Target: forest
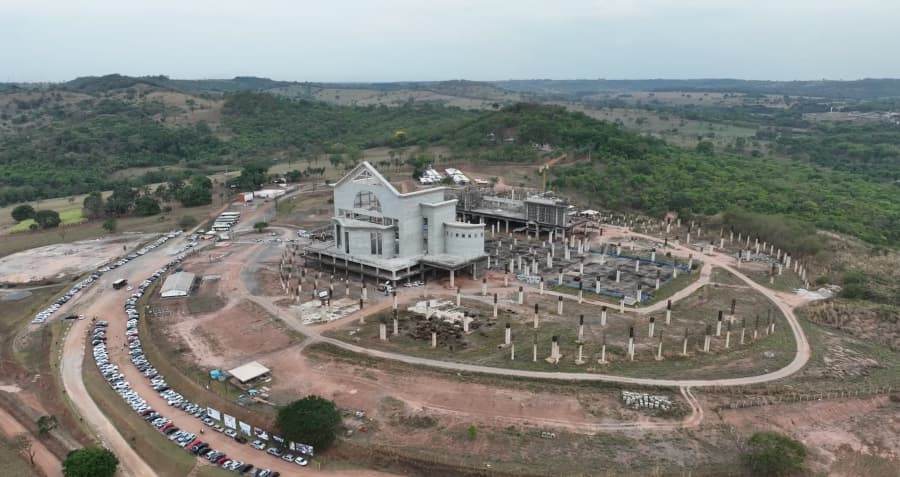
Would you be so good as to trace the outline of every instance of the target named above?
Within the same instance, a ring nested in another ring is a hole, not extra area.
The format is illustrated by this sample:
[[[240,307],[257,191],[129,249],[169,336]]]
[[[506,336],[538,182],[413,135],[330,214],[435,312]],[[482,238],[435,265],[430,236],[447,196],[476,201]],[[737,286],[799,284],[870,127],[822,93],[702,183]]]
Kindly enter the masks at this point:
[[[896,246],[900,241],[900,187],[884,180],[898,177],[896,131],[870,126],[826,125],[805,135],[781,135],[776,146],[797,157],[796,161],[702,149],[682,148],[558,106],[522,103],[478,112],[430,104],[410,104],[391,108],[383,106],[343,106],[284,98],[265,93],[241,91],[225,94],[222,123],[228,134],[216,136],[205,123],[176,127],[160,125],[153,107],[103,97],[72,112],[57,112],[48,126],[0,138],[0,205],[18,203],[40,198],[106,190],[121,181],[111,175],[122,168],[180,166],[171,170],[155,169],[129,180],[134,187],[153,182],[181,181],[216,164],[244,165],[281,156],[297,159],[325,153],[355,151],[378,146],[401,148],[447,145],[454,157],[491,162],[534,162],[545,154],[565,152],[583,159],[573,166],[553,168],[553,188],[591,198],[593,205],[642,211],[656,215],[671,209],[685,214],[708,215],[731,211],[781,215],[853,235],[879,245]]]

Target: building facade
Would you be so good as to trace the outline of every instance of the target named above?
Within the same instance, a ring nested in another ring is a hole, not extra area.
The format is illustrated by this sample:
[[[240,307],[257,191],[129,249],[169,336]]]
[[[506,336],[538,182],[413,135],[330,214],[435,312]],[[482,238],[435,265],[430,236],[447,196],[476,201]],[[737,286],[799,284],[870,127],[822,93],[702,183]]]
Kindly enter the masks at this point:
[[[423,266],[447,270],[455,270],[474,264],[486,256],[484,252],[484,225],[464,223],[456,220],[456,199],[446,200],[443,187],[425,189],[408,193],[401,193],[368,162],[362,162],[334,185],[333,241],[309,246],[307,256],[312,256],[326,266],[330,258],[333,267],[338,267],[340,261],[349,270],[358,268],[366,273],[366,267],[373,268],[376,275],[393,280],[421,272]]]

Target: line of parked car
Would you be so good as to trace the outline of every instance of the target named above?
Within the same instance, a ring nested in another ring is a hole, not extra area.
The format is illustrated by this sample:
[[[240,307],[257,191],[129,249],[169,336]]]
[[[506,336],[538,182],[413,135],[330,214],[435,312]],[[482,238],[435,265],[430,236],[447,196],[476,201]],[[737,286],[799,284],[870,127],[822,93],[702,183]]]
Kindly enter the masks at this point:
[[[161,237],[124,258],[99,268],[86,278],[80,281],[67,292],[56,300],[45,309],[37,313],[32,321],[33,324],[42,324],[66,303],[72,299],[75,295],[98,279],[105,273],[121,266],[133,259],[143,255],[182,233],[182,230],[177,230],[161,236]]]
[[[147,402],[133,390],[115,364],[110,363],[106,346],[106,321],[97,321],[91,331],[95,360],[100,371],[113,389],[145,420],[180,447],[225,469],[255,477],[279,477],[279,472],[263,468],[256,468],[251,464],[232,459],[223,452],[214,449],[195,434],[177,427],[159,411],[150,408]],[[137,307],[137,302],[149,286],[185,258],[186,254],[181,254],[141,283],[125,304],[127,346],[131,361],[150,382],[151,387],[171,406],[190,414],[215,431],[222,433],[242,444],[247,443],[247,438],[238,434],[235,430],[224,428],[207,415],[207,407],[186,400],[182,395],[169,387],[164,378],[152,365],[144,354],[139,336],[138,321],[140,317]],[[303,455],[284,454],[282,450],[275,447],[267,448],[261,440],[254,440],[251,446],[259,450],[266,450],[268,454],[302,466],[308,465],[308,457]]]

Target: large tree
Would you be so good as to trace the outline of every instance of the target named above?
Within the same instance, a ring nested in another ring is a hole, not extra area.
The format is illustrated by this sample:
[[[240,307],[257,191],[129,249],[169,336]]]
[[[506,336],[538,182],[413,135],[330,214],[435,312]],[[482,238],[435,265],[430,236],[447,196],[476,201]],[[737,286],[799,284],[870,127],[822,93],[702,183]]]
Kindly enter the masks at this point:
[[[58,227],[61,223],[61,219],[58,212],[51,210],[40,210],[35,213],[34,219],[37,224],[41,228],[49,228]]]
[[[137,198],[134,203],[134,214],[140,216],[147,216],[159,214],[161,210],[159,203],[156,199],[146,195],[144,195]]]
[[[336,437],[342,421],[341,416],[334,402],[320,397],[311,395],[299,400],[294,401],[279,409],[276,421],[276,425],[281,435],[288,440],[313,446],[316,451],[325,450],[332,444]]]
[[[212,183],[208,177],[200,175],[196,175],[191,177],[188,185],[182,187],[178,192],[178,197],[184,207],[191,207],[210,204],[212,201]]]
[[[238,188],[248,190],[256,190],[267,181],[267,176],[268,166],[261,164],[255,163],[244,166],[239,177],[233,179],[232,184],[237,186]]]
[[[751,436],[748,442],[748,449],[744,456],[745,462],[755,475],[776,476],[784,475],[801,469],[807,453],[805,446],[801,443],[789,437],[773,432],[757,432]]]
[[[12,218],[17,222],[21,222],[21,221],[34,218],[35,214],[34,208],[30,205],[26,204],[22,204],[14,208],[11,213]]]
[[[116,469],[119,461],[115,455],[107,449],[92,447],[87,447],[70,452],[63,463],[63,474],[67,477],[111,477],[115,475]]]
[[[86,196],[83,202],[83,215],[89,219],[97,219],[103,216],[105,205],[101,192],[95,190]]]

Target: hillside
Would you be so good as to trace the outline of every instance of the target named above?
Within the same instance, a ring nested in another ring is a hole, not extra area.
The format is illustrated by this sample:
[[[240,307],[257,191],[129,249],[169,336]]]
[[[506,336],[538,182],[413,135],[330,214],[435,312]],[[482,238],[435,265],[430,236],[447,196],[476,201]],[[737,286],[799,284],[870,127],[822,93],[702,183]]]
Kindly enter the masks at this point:
[[[22,90],[0,94],[0,205],[107,189],[120,179],[137,186],[251,161],[311,159],[327,154],[354,161],[361,150],[376,147],[402,148],[448,146],[449,156],[490,163],[534,163],[544,156],[564,152],[578,159],[552,171],[554,187],[585,197],[598,206],[639,210],[656,215],[671,209],[686,214],[712,215],[733,208],[759,213],[787,215],[884,245],[900,245],[900,187],[880,180],[897,176],[895,130],[839,129],[847,134],[832,134],[834,126],[822,125],[816,130],[774,130],[777,149],[795,161],[768,154],[762,148],[717,150],[692,140],[689,148],[679,148],[609,121],[598,120],[564,106],[498,102],[462,97],[466,94],[504,94],[474,82],[431,83],[429,89],[416,85],[418,94],[440,96],[439,91],[458,95],[445,98],[480,102],[479,108],[448,107],[443,101],[403,101],[390,108],[382,102],[354,106],[326,101],[282,97],[284,86],[275,87],[279,94],[245,91],[199,96],[165,87],[166,77],[132,78],[108,76],[90,79],[81,78],[63,88]],[[292,84],[309,96],[357,91],[384,96],[409,94],[409,85],[390,85],[379,92]],[[216,87],[263,87],[281,83],[255,78],[238,78]],[[213,88],[207,79],[191,87]],[[416,155],[415,161],[428,161],[430,156]]]
[[[852,81],[832,81],[828,80],[806,81],[759,81],[728,79],[696,79],[680,80],[658,79],[636,80],[607,80],[603,79],[563,80],[535,79],[531,80],[518,80],[496,81],[492,83],[503,89],[527,94],[571,99],[599,93],[614,92],[655,91],[684,91],[729,92],[759,95],[781,95],[833,98],[870,99],[900,97],[900,79],[864,79]]]

